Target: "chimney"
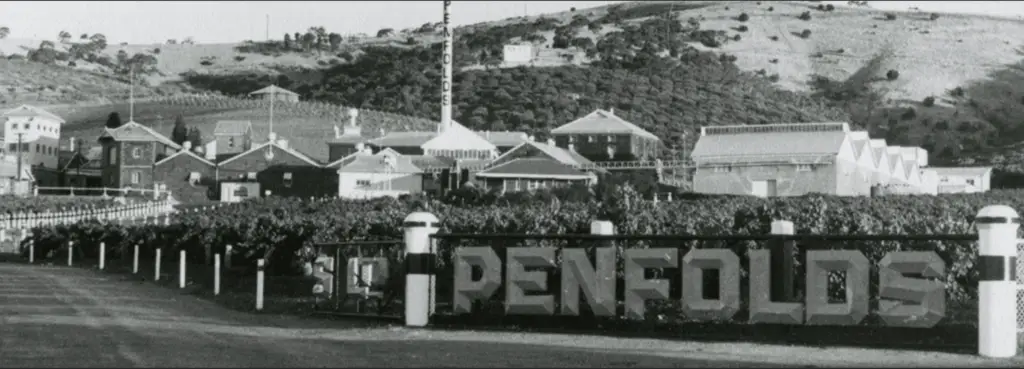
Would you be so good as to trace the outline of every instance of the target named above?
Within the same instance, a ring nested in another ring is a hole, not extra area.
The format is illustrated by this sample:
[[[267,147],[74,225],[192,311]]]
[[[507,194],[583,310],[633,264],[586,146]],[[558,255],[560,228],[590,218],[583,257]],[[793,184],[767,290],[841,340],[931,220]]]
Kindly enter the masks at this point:
[[[192,145],[190,141],[186,141],[182,143],[182,150],[187,151],[191,151]]]
[[[279,139],[277,142],[277,146],[278,146],[283,149],[288,149],[288,141],[285,139]]]
[[[549,138],[546,140],[546,144],[551,146],[555,146],[555,140],[553,138]]]
[[[570,143],[567,148],[570,152],[575,152],[574,144]]]
[[[206,149],[204,155],[205,159],[212,161],[216,159],[217,151],[216,144],[216,140],[210,142],[210,144],[206,145]]]
[[[76,151],[75,149],[76,139],[75,137],[71,137],[69,143],[69,150],[70,152],[74,152]]]
[[[533,142],[531,141],[535,141],[535,137],[533,135],[529,135],[528,137],[527,135],[527,140]]]
[[[341,137],[341,131],[337,125],[333,126],[334,131],[334,135],[336,139]]]
[[[350,119],[350,126],[357,126],[357,118],[359,114],[359,113],[358,109],[354,108],[350,108],[348,111],[348,115]]]
[[[272,142],[277,140],[277,136],[276,133],[272,132],[271,131],[268,135],[268,141]]]
[[[609,113],[612,115],[616,114],[615,113],[615,111],[614,107],[613,107],[609,109]]]

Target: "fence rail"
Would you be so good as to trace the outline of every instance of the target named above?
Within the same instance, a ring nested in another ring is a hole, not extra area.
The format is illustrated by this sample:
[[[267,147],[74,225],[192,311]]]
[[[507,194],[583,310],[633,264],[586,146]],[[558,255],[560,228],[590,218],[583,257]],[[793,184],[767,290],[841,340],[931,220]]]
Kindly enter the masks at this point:
[[[76,223],[88,219],[97,219],[103,221],[123,221],[151,217],[168,216],[175,212],[176,203],[172,200],[167,199],[160,201],[137,203],[131,203],[100,208],[91,208],[75,209],[57,212],[24,212],[0,214],[0,230],[13,230],[24,229],[41,226]]]
[[[143,197],[151,197],[156,200],[169,195],[168,191],[163,190],[140,188],[116,188],[94,187],[58,187],[36,186],[33,191],[34,196],[46,195],[57,196],[108,196],[135,197],[131,195]]]

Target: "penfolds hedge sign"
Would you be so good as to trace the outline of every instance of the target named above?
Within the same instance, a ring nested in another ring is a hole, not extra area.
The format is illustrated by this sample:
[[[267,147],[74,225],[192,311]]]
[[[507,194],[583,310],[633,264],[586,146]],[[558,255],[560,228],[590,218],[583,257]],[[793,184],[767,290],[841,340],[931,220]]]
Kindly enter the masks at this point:
[[[593,248],[593,262],[585,249],[564,248],[556,260],[557,247],[515,247],[506,249],[505,266],[493,247],[462,247],[455,251],[453,312],[457,314],[471,313],[474,302],[491,299],[504,283],[505,313],[523,315],[579,315],[581,299],[597,317],[623,314],[630,319],[644,319],[646,300],[668,300],[670,284],[680,284],[681,296],[680,305],[687,318],[699,321],[732,321],[744,305],[748,311],[748,322],[802,325],[857,325],[868,316],[873,298],[878,300],[876,314],[886,326],[927,328],[934,326],[944,318],[946,311],[945,262],[933,251],[892,251],[877,262],[878,283],[877,296],[869,296],[872,266],[868,258],[858,250],[810,250],[806,252],[804,301],[773,301],[770,297],[772,281],[769,250],[749,250],[748,294],[741,294],[741,258],[729,249],[680,249],[674,248],[626,249],[622,255],[622,272],[619,278],[616,271],[619,256],[614,247]],[[845,271],[846,302],[830,302],[828,296],[829,271]],[[704,269],[718,271],[717,299],[708,299],[703,288],[712,288],[704,280]],[[680,268],[679,278],[657,279],[644,277],[648,269]],[[555,268],[560,276],[560,291],[549,291],[548,271]],[[617,311],[620,304],[615,296],[622,296],[622,312]],[[615,291],[620,284],[624,290]]]

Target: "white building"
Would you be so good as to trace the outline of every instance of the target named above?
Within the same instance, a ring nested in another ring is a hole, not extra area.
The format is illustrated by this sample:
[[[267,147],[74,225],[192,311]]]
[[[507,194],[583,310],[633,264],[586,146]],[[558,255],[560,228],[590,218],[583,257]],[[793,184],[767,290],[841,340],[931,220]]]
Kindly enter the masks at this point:
[[[504,45],[503,52],[503,61],[506,63],[526,63],[531,62],[534,58],[534,49],[533,45],[527,44],[519,44],[517,45]]]
[[[60,117],[42,109],[27,105],[23,105],[3,114],[4,139],[3,150],[5,155],[17,158],[20,153],[23,166],[29,167],[37,165],[53,169],[58,167],[59,147],[62,125],[65,121]],[[22,144],[18,147],[19,140]]]
[[[395,197],[405,194],[415,194],[423,191],[423,170],[413,164],[411,158],[402,155],[392,149],[384,149],[376,154],[372,154],[361,146],[359,151],[341,160],[337,171],[338,175],[338,198],[370,198],[388,196]]]
[[[931,169],[935,174],[938,193],[971,193],[986,192],[990,190],[991,183],[992,167],[932,167]]]

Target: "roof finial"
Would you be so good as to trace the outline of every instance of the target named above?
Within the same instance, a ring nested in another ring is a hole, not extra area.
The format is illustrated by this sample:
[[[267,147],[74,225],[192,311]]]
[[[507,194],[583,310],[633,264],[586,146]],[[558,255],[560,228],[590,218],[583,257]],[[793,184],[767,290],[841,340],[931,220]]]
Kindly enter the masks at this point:
[[[615,114],[614,106],[613,108],[612,106],[609,110],[609,113],[613,115]]]

